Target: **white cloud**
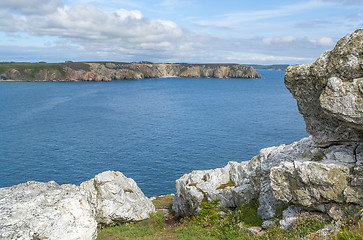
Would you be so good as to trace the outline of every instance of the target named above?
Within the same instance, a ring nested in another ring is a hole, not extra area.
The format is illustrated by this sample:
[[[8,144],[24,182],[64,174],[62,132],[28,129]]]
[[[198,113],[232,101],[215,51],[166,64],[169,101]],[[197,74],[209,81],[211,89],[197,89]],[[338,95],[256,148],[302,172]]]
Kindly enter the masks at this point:
[[[58,8],[63,7],[63,3],[62,0],[1,0],[0,3],[0,8],[9,9],[13,11],[25,14],[45,14],[53,12],[57,10]]]
[[[120,18],[121,20],[125,20],[126,18],[137,19],[142,19],[143,17],[142,13],[140,11],[136,10],[130,11],[124,9],[120,9],[116,11],[116,13]]]
[[[328,37],[322,37],[319,41],[320,44],[324,46],[330,46],[334,45],[334,43],[332,39]]]
[[[288,43],[292,42],[296,40],[296,37],[292,36],[281,36],[283,37],[267,38],[263,39],[263,42],[268,45],[271,45],[273,43],[278,43],[276,44],[284,43]]]
[[[28,37],[35,36],[39,38],[49,37],[53,42],[42,48],[40,43],[36,48],[40,55],[52,59],[59,58],[57,61],[72,60],[99,60],[130,61],[147,60],[157,62],[229,62],[234,61],[242,63],[252,63],[260,61],[307,61],[318,56],[326,50],[331,47],[332,39],[326,37],[316,40],[289,35],[266,38],[260,37],[243,38],[239,37],[218,37],[211,35],[192,32],[178,26],[175,22],[158,19],[149,19],[143,16],[142,11],[121,9],[110,11],[103,10],[93,5],[75,4],[76,5],[59,7],[55,10],[42,14],[34,15],[14,13],[0,9],[0,31],[11,33],[19,33],[23,36],[28,33]],[[35,58],[29,55],[35,51],[25,50],[33,46],[24,46],[11,50],[14,57],[17,51],[20,59],[27,52],[28,58]],[[32,0],[36,1],[46,1],[44,0]],[[274,60],[273,56],[278,56]]]

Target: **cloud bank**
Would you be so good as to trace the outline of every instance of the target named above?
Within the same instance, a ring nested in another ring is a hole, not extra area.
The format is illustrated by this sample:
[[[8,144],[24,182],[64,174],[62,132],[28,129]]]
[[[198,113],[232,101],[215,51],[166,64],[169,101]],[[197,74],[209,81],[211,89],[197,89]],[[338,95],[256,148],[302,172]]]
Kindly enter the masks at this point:
[[[19,59],[29,57],[37,52],[42,57],[53,61],[72,60],[76,61],[87,60],[139,61],[144,60],[159,62],[225,62],[256,63],[287,62],[291,63],[310,62],[324,51],[333,47],[333,40],[327,36],[317,39],[312,39],[290,35],[285,36],[265,37],[217,36],[210,34],[195,32],[182,27],[170,20],[154,19],[148,19],[138,10],[119,9],[107,11],[90,4],[65,5],[61,0],[1,0],[0,5],[0,31],[20,37],[51,38],[52,40],[46,45],[32,47],[34,51],[27,49],[32,46],[24,44],[16,49],[8,50],[13,46],[10,42],[0,46],[6,61],[18,59],[7,59],[15,56]],[[240,22],[254,18],[263,19],[287,13],[287,11],[297,11],[301,4],[287,6],[280,9],[247,14],[238,20],[240,14],[225,15],[225,21],[219,24],[226,24],[230,21]],[[321,4],[314,1],[304,5],[305,9]],[[163,1],[164,6],[170,7],[174,1]],[[347,5],[358,2],[346,0]],[[302,53],[301,48],[307,48]],[[214,27],[219,25],[214,23]]]

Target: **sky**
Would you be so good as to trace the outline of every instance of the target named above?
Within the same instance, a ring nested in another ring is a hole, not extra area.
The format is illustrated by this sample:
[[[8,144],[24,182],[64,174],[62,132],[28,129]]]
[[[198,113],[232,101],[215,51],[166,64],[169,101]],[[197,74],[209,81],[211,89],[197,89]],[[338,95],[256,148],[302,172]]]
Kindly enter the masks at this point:
[[[110,61],[131,62],[148,61],[158,63],[227,63],[254,64],[298,64],[311,63],[324,52],[333,48],[337,41],[345,35],[363,27],[363,0],[306,0],[300,1],[288,0],[256,0],[252,1],[238,0],[132,0],[0,0],[0,62],[20,61],[35,62],[41,61],[52,62],[77,61]]]

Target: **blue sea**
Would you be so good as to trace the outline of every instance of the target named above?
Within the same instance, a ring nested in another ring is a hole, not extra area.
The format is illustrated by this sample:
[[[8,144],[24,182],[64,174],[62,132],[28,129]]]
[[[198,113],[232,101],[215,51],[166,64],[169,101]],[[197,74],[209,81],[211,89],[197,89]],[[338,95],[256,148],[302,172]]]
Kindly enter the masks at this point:
[[[230,161],[246,161],[258,154],[261,148],[291,143],[307,136],[304,120],[298,112],[296,102],[284,85],[284,71],[260,71],[262,79],[199,79],[169,78],[126,81],[102,82],[0,82],[0,187],[6,187],[28,181],[48,181],[53,180],[61,184],[68,183],[77,184],[90,179],[99,173],[108,170],[122,171],[127,177],[132,177],[147,196],[175,193],[175,180],[194,170],[202,170],[223,167]]]

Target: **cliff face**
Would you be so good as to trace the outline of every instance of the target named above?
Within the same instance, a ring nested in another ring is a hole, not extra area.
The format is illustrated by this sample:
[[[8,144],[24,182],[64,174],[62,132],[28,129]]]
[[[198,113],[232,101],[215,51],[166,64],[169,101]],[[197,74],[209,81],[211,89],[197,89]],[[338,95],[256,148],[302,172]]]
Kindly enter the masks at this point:
[[[235,64],[145,64],[129,63],[107,62],[101,62],[99,63],[68,63],[50,64],[48,65],[44,63],[39,66],[36,64],[16,64],[12,66],[11,64],[0,66],[0,74],[1,72],[0,79],[23,80],[25,81],[30,80],[61,81],[101,81],[124,80],[138,80],[148,78],[175,77],[194,78],[260,78],[261,76],[250,66]]]
[[[360,142],[363,138],[363,33],[363,29],[359,29],[353,33],[346,36],[339,41],[334,49],[323,54],[312,64],[297,66],[291,66],[287,69],[285,77],[285,84],[297,101],[300,113],[304,116],[307,130],[315,139],[321,145],[328,145],[336,143],[351,142]]]

